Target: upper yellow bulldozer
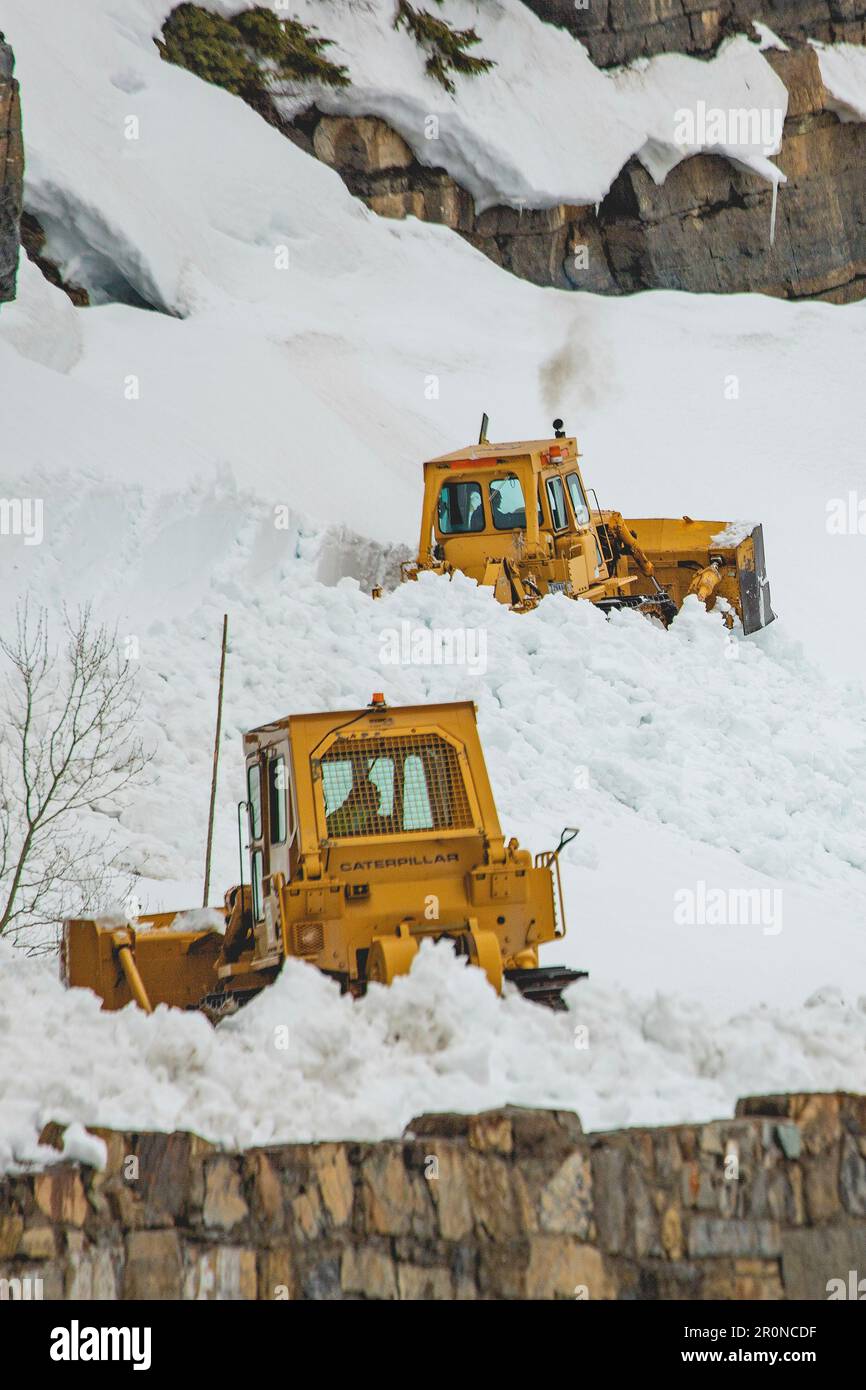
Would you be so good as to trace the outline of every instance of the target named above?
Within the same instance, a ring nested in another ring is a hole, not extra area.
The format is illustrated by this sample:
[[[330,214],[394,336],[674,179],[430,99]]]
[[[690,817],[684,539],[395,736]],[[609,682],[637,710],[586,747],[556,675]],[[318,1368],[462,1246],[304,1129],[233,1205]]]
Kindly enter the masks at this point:
[[[248,796],[239,805],[239,817],[245,813],[249,838],[248,879],[228,891],[223,911],[224,929],[184,929],[183,913],[154,914],[129,922],[79,918],[63,924],[62,973],[66,984],[94,989],[107,1009],[120,1009],[133,1000],[148,1012],[161,1003],[184,1008],[200,1007],[215,1021],[273,981],[288,956],[310,961],[356,995],[371,981],[387,984],[408,971],[423,939],[446,940],[467,963],[480,967],[498,992],[508,978],[530,999],[562,1008],[561,990],[582,973],[561,967],[539,967],[538,947],[566,934],[557,856],[577,831],[564,831],[558,848],[533,856],[500,828],[471,702],[391,708],[378,694],[366,709],[288,716],[244,735]]]
[[[554,438],[505,443],[488,443],[485,415],[479,442],[424,463],[424,494],[417,560],[403,565],[403,579],[415,579],[422,570],[449,575],[458,570],[493,590],[497,600],[520,612],[531,609],[548,593],[589,600],[601,609],[634,608],[667,624],[691,593],[710,608],[724,598],[748,635],[773,622],[761,524],[679,519],[625,519],[619,512],[601,509],[593,491],[584,486],[576,438],[565,436],[561,419],[554,420]]]

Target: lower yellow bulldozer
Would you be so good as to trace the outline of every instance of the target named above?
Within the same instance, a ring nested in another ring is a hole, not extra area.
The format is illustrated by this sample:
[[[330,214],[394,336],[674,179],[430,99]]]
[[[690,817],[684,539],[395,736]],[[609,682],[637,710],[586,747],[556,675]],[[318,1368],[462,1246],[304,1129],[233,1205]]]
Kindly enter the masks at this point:
[[[95,990],[106,1009],[117,1010],[133,1001],[150,1013],[158,1004],[202,1009],[216,1022],[274,980],[288,957],[309,961],[357,996],[373,981],[388,984],[409,970],[423,940],[446,941],[467,964],[481,968],[496,991],[512,980],[529,999],[563,1009],[561,990],[585,972],[539,965],[539,947],[565,935],[558,854],[577,832],[566,829],[557,848],[534,856],[502,835],[471,702],[389,707],[378,694],[362,709],[288,716],[245,734],[246,798],[239,805],[239,833],[245,818],[249,842],[247,879],[227,891],[220,926],[185,926],[185,913],[159,913],[134,920],[76,919],[64,923],[61,971],[66,984]]]
[[[576,438],[566,436],[560,419],[554,420],[554,438],[504,443],[489,443],[484,415],[479,443],[425,462],[422,516],[417,559],[403,565],[403,579],[412,580],[425,570],[450,576],[458,570],[493,590],[496,599],[519,612],[534,608],[545,595],[556,593],[591,602],[604,611],[631,607],[667,625],[691,593],[709,608],[726,599],[729,626],[735,614],[748,636],[773,622],[761,524],[691,519],[625,519],[618,511],[602,510],[593,490],[584,485]]]

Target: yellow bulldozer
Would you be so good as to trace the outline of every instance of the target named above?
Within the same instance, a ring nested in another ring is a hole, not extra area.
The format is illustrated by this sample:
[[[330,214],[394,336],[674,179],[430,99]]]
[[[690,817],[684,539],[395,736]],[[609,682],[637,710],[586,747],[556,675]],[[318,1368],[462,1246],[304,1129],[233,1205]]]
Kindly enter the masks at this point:
[[[501,831],[471,702],[391,707],[377,694],[366,708],[288,716],[245,734],[246,799],[238,804],[240,850],[244,820],[248,834],[248,874],[226,894],[220,924],[187,926],[188,913],[159,913],[134,920],[76,919],[64,923],[61,972],[66,985],[93,989],[110,1011],[134,1001],[149,1013],[157,1004],[203,1009],[215,1022],[273,981],[289,956],[311,962],[356,996],[372,981],[388,984],[409,970],[422,940],[446,941],[466,963],[483,969],[495,990],[511,980],[528,999],[563,1009],[561,991],[584,972],[539,965],[539,947],[566,934],[558,856],[578,831],[566,829],[557,848],[534,856]]]
[[[600,509],[595,492],[584,485],[576,438],[566,437],[561,418],[553,421],[554,438],[490,444],[484,415],[479,442],[425,462],[423,507],[417,559],[403,565],[403,579],[413,580],[424,570],[449,576],[459,570],[494,592],[496,599],[519,612],[531,609],[548,593],[588,600],[604,611],[631,607],[667,625],[690,593],[711,609],[720,599],[727,600],[726,618],[731,626],[735,614],[747,635],[773,622],[761,524],[679,519],[625,519],[619,512]]]

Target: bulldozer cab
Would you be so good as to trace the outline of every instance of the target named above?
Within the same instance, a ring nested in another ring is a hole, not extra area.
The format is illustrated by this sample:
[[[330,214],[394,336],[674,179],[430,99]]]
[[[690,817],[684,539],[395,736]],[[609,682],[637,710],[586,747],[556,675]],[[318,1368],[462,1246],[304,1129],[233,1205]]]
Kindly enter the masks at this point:
[[[245,735],[251,909],[258,950],[278,950],[287,901],[337,904],[368,898],[376,881],[428,880],[469,870],[491,846],[502,847],[502,837],[477,733],[473,705],[388,708],[381,704],[362,711],[291,716]],[[416,897],[420,903],[425,894],[419,881]]]
[[[428,461],[424,466],[425,486],[417,569],[438,566],[463,571],[482,585],[492,585],[502,601],[513,602],[520,592],[514,584],[512,566],[538,561],[548,568],[545,589],[554,592],[560,587],[587,593],[610,581],[614,559],[598,514],[591,511],[581,471],[576,438],[553,439],[501,444],[485,443]]]
[[[254,904],[258,898],[257,885],[279,872],[285,880],[318,879],[333,871],[334,852],[344,846],[416,844],[420,847],[469,840],[488,843],[502,838],[478,739],[473,705],[390,707],[378,703],[363,711],[291,716],[246,734],[249,833]]]
[[[475,445],[424,463],[425,493],[418,555],[442,559],[461,569],[476,567],[489,558],[500,559],[517,550],[522,553],[538,551],[554,554],[591,532],[597,542],[574,437],[554,440]],[[600,547],[596,562],[604,568]]]

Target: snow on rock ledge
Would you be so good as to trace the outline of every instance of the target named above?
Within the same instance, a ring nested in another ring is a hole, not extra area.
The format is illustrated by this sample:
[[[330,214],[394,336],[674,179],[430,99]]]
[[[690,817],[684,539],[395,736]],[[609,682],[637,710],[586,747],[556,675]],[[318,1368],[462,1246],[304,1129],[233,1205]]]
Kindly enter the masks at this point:
[[[866,122],[866,49],[848,44],[828,46],[813,41],[812,46],[817,52],[822,81],[830,97],[828,104],[843,122]]]
[[[699,103],[728,112],[751,108],[779,112],[779,132],[787,105],[787,91],[754,44],[741,35],[726,43],[710,62],[669,54],[610,75],[596,68],[583,45],[562,31],[542,22],[519,0],[497,0],[497,4],[450,0],[445,17],[456,28],[474,28],[482,41],[475,52],[497,65],[481,77],[456,78],[457,92],[453,99],[424,70],[424,53],[408,33],[393,28],[394,0],[371,0],[362,8],[337,0],[298,0],[294,13],[334,41],[333,58],[349,67],[350,87],[316,91],[318,108],[329,113],[381,117],[400,133],[422,165],[445,168],[473,197],[478,211],[500,204],[536,208],[600,202],[629,158],[636,154],[659,182],[681,160],[710,146],[702,139],[677,139],[677,113],[697,110]],[[778,150],[778,140],[758,145],[735,139],[712,140],[712,147],[772,181],[780,176],[766,157]],[[308,94],[281,103],[289,117],[310,102]],[[220,0],[216,8],[228,15],[243,7],[237,0]]]

